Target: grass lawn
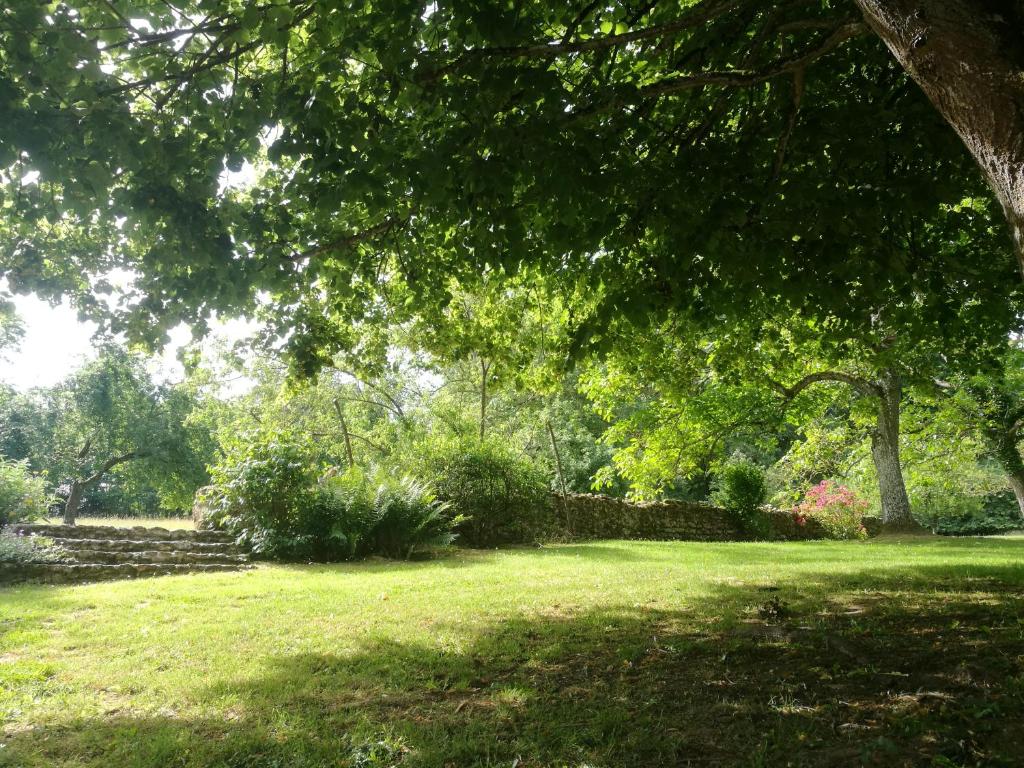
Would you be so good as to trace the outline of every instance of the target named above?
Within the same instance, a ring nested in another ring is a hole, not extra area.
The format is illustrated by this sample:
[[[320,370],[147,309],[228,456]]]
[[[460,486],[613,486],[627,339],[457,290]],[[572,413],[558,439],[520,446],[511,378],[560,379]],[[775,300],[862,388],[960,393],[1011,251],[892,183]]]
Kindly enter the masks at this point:
[[[149,527],[160,527],[170,530],[186,529],[190,530],[195,527],[191,518],[104,518],[82,517],[75,520],[78,525],[124,527],[132,527],[136,526]],[[55,524],[60,524],[63,520],[58,516],[47,519],[39,520],[40,523]]]
[[[1024,540],[986,539],[760,544],[610,542],[491,552],[462,552],[438,561],[330,566],[262,566],[253,571],[68,587],[27,586],[0,590],[0,766],[295,768],[407,766],[633,766],[692,765],[897,766],[1022,765],[1024,755]]]

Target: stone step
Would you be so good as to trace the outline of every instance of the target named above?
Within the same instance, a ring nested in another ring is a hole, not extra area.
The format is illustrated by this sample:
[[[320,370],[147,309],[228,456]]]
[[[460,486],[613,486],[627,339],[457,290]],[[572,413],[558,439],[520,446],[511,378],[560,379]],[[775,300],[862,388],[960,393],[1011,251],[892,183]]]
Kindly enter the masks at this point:
[[[197,564],[243,564],[249,561],[245,554],[220,552],[173,551],[148,550],[114,551],[87,549],[67,550],[71,562],[83,564],[154,563]]]
[[[117,540],[150,541],[187,541],[203,543],[231,543],[234,537],[222,531],[172,530],[157,527],[134,526],[130,527],[100,526],[85,525],[77,526],[16,523],[8,527],[10,532],[25,535],[36,535],[54,538],[79,539],[83,538]]]
[[[166,575],[239,571],[251,568],[249,564],[225,564],[215,563],[193,564],[160,563],[106,564],[66,564],[40,563],[24,564],[0,563],[0,585],[28,581],[55,584],[64,584]]]
[[[126,539],[121,540],[82,538],[52,538],[54,543],[70,551],[81,550],[100,550],[112,552],[152,551],[171,552],[191,552],[203,554],[239,554],[244,551],[233,543],[216,542],[168,541],[146,540],[142,541]]]

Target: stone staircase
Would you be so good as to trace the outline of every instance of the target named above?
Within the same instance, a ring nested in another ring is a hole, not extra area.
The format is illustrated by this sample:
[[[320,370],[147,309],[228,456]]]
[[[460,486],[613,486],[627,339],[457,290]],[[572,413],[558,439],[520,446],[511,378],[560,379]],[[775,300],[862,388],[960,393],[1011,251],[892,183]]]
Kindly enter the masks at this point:
[[[70,583],[198,572],[236,571],[250,567],[248,554],[238,547],[229,534],[214,531],[172,530],[154,527],[65,526],[61,525],[12,524],[3,530],[5,534],[40,537],[51,540],[65,555],[64,562],[0,563],[0,584],[27,581],[50,583]]]

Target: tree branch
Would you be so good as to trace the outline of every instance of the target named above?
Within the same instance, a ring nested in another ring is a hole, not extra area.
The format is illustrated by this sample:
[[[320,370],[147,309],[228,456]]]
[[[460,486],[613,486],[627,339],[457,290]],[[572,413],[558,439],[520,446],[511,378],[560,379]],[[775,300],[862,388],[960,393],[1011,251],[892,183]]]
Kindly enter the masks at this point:
[[[291,261],[299,261],[322,255],[329,252],[347,249],[366,241],[386,236],[394,230],[403,228],[409,223],[411,216],[399,217],[391,216],[378,224],[342,237],[334,239],[320,245],[283,257]]]
[[[80,482],[80,485],[85,486],[91,485],[97,482],[110,470],[115,466],[129,461],[146,457],[150,455],[150,451],[140,450],[138,451],[131,451],[121,455],[107,459],[94,473]]]
[[[880,397],[882,393],[878,386],[871,382],[854,375],[836,371],[823,371],[806,375],[791,386],[786,386],[778,382],[770,381],[771,386],[781,393],[787,401],[794,399],[797,395],[814,384],[824,381],[829,381],[847,384],[865,396],[874,397]]]
[[[670,77],[641,88],[637,92],[638,100],[666,95],[705,86],[736,87],[748,87],[760,84],[779,76],[800,70],[834,50],[847,40],[867,32],[867,28],[862,22],[850,21],[843,24],[826,37],[820,45],[797,56],[777,61],[765,68],[758,71],[730,70],[704,72],[699,74]],[[613,105],[622,104],[624,100],[617,100]]]

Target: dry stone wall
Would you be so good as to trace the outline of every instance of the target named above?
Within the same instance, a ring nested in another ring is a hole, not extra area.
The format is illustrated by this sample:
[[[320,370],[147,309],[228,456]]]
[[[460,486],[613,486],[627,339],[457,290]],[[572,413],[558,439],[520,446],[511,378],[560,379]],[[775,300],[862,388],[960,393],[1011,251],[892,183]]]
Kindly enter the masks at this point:
[[[630,539],[716,541],[735,541],[749,539],[733,515],[726,510],[709,504],[673,500],[638,502],[596,494],[571,494],[554,498],[555,511],[561,514],[570,539],[579,540],[611,538]],[[790,513],[779,510],[765,509],[773,533],[772,538],[783,540],[825,539],[826,533],[817,522],[809,519],[800,524]]]

